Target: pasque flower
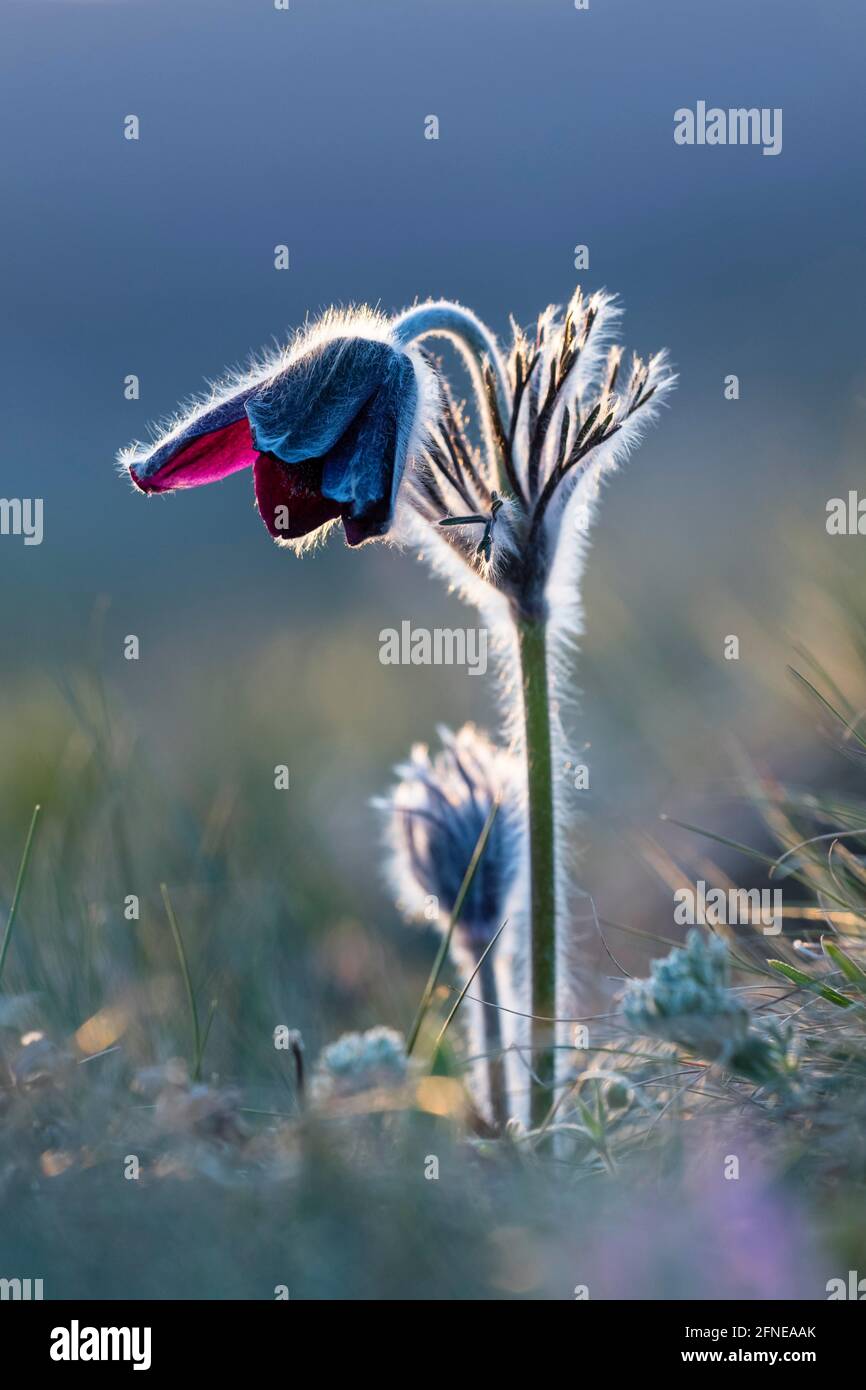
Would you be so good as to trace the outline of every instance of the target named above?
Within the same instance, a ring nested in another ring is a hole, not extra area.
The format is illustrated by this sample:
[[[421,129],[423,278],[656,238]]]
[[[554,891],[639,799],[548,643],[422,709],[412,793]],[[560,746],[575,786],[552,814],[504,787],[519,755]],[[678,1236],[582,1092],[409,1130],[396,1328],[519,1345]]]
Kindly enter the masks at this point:
[[[529,335],[515,325],[507,352],[473,312],[448,301],[420,303],[389,320],[368,310],[331,314],[299,336],[284,354],[256,365],[177,418],[149,446],[135,445],[120,457],[137,487],[151,493],[215,481],[243,468],[253,468],[257,504],[268,529],[280,541],[296,544],[341,519],[350,545],[384,535],[415,546],[482,612],[501,653],[511,716],[511,745],[522,760],[518,836],[526,903],[510,922],[507,949],[520,962],[520,994],[510,1015],[530,1027],[531,1117],[542,1124],[555,1082],[553,1020],[579,1005],[581,980],[568,904],[562,767],[569,756],[559,719],[569,693],[561,678],[581,627],[580,582],[586,555],[586,536],[603,479],[627,456],[675,382],[663,352],[623,365],[621,349],[610,342],[619,312],[610,296],[577,291],[563,311],[549,306]],[[441,840],[404,824],[401,857],[417,883],[435,876],[444,903],[454,888],[454,868],[477,820],[471,800],[453,803],[446,797],[439,813],[452,828]],[[473,429],[441,369],[417,344],[433,336],[447,337],[462,355],[475,397]],[[432,806],[446,769],[420,759],[404,781]],[[473,957],[473,932],[496,930],[500,923],[487,911],[464,918],[457,944]],[[503,873],[493,844],[479,883],[479,901]]]
[[[441,932],[450,932],[451,953],[462,981],[469,979],[481,963],[477,978],[480,996],[467,999],[471,1044],[477,1056],[475,1068],[476,1087],[482,1106],[488,1105],[494,1121],[503,1127],[509,1116],[499,1005],[500,979],[512,998],[510,974],[513,963],[507,949],[495,956],[496,946],[485,954],[505,920],[509,897],[519,873],[521,861],[520,773],[513,757],[470,723],[455,733],[440,728],[441,751],[432,756],[425,745],[415,745],[409,761],[396,768],[399,779],[389,796],[375,803],[386,813],[390,876],[399,904],[409,917],[429,921]],[[484,849],[455,920],[460,889],[495,803],[497,808]]]
[[[587,552],[587,536],[603,481],[629,453],[675,383],[664,352],[624,365],[622,350],[610,341],[620,312],[611,297],[602,293],[586,297],[578,289],[563,312],[552,305],[541,314],[531,336],[514,324],[511,348],[506,354],[471,316],[464,335],[465,354],[474,359],[475,406],[481,422],[481,449],[472,439],[461,404],[443,381],[441,410],[429,426],[427,446],[404,482],[399,515],[408,534],[448,580],[481,609],[505,656],[504,676],[514,709],[512,731],[525,762],[525,838],[530,866],[528,910],[508,930],[530,937],[513,948],[528,961],[529,996],[520,1000],[520,1014],[531,1015],[532,1119],[541,1125],[549,1108],[555,1080],[554,1017],[584,1012],[582,964],[569,908],[565,834],[568,818],[560,770],[570,755],[560,716],[569,696],[568,663],[582,626],[580,583]],[[448,332],[442,306],[420,306],[397,320],[398,334]]]
[[[385,321],[366,311],[348,315],[331,314],[313,329],[302,333],[284,354],[215,389],[211,397],[179,417],[148,446],[137,444],[121,453],[121,461],[138,489],[152,494],[216,482],[244,468],[252,468],[257,507],[268,530],[277,540],[296,541],[340,519],[350,546],[385,533],[390,529],[396,496],[411,448],[420,444],[423,414],[435,392],[435,374],[418,350],[395,347]]]
[[[389,874],[398,899],[407,915],[418,918],[430,917],[431,898],[439,911],[431,919],[443,928],[454,910],[460,888],[494,801],[500,803],[484,852],[462,905],[452,940],[457,953],[474,965],[502,923],[508,898],[520,861],[520,824],[516,812],[520,782],[512,758],[472,724],[467,724],[455,734],[443,728],[439,731],[443,749],[432,757],[426,745],[414,745],[409,761],[397,767],[398,781],[389,796],[374,803],[388,815]]]

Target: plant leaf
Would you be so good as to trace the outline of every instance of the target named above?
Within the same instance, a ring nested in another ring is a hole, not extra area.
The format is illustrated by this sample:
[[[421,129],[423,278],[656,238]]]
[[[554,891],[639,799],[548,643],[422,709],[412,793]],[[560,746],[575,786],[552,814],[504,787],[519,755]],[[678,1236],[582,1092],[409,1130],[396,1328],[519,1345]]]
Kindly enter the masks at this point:
[[[829,1002],[841,1007],[847,1008],[852,1006],[853,1001],[826,985],[821,984],[808,974],[785,962],[775,959],[769,959],[767,964],[793,982],[818,994]]]
[[[861,992],[866,994],[866,972],[834,942],[823,936],[821,942],[822,947],[829,960],[840,970],[847,980]]]

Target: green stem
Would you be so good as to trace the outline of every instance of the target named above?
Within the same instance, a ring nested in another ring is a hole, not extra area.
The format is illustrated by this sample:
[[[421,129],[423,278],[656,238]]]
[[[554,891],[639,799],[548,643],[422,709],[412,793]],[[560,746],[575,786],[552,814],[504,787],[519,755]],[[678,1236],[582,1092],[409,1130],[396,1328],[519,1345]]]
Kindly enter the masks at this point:
[[[546,630],[544,619],[516,618],[523,701],[530,855],[532,1020],[531,1025],[532,1058],[534,1077],[531,1092],[531,1120],[534,1125],[541,1125],[553,1101],[554,1065],[554,1020],[556,1012],[556,953],[555,826],[550,703],[548,680]]]
[[[498,992],[493,961],[485,958],[480,969],[480,986],[483,1003],[478,1005],[482,1014],[485,1053],[492,1119],[497,1128],[503,1132],[509,1117],[500,1015],[498,1004]]]

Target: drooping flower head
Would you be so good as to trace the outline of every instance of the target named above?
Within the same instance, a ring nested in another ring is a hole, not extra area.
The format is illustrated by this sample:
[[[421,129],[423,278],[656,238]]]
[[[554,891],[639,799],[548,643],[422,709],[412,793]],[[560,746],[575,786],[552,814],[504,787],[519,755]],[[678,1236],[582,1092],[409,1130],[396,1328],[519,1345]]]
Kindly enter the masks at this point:
[[[442,301],[418,305],[390,320],[368,309],[327,313],[318,323],[302,331],[285,351],[224,382],[169,423],[150,444],[135,443],[119,459],[138,489],[155,494],[217,481],[245,468],[252,468],[257,506],[269,531],[279,541],[294,543],[341,520],[350,546],[390,532],[405,474],[406,534],[419,541],[432,526],[441,561],[480,575],[525,617],[543,613],[557,557],[580,555],[579,536],[563,524],[566,513],[576,521],[591,512],[601,478],[626,455],[674,381],[664,354],[634,361],[627,376],[621,369],[621,349],[610,346],[610,330],[619,312],[606,294],[584,297],[578,289],[563,315],[552,306],[539,317],[533,341],[517,328],[507,357],[480,320],[461,306]],[[457,344],[469,369],[478,408],[479,442],[470,441],[462,405],[417,342],[437,333]]]
[[[456,945],[476,961],[503,922],[507,897],[519,865],[519,831],[516,810],[518,780],[512,759],[470,723],[454,734],[441,729],[442,750],[432,758],[426,745],[415,745],[409,761],[397,769],[399,780],[389,797],[378,803],[388,816],[388,839],[391,856],[390,873],[400,905],[409,916],[427,917],[430,900],[435,898],[442,915],[433,919],[443,929],[455,907],[463,879],[495,800],[499,802],[497,814],[458,919],[455,933]]]
[[[215,388],[211,396],[177,418],[150,445],[136,444],[121,453],[120,460],[137,488],[146,493],[166,492],[218,481],[241,469],[252,468],[257,507],[269,532],[279,541],[294,542],[340,519],[350,546],[384,534],[390,529],[396,497],[408,459],[425,435],[424,421],[437,400],[435,374],[418,348],[397,346],[386,320],[368,311],[343,315],[332,312],[313,328],[303,331],[284,353]]]

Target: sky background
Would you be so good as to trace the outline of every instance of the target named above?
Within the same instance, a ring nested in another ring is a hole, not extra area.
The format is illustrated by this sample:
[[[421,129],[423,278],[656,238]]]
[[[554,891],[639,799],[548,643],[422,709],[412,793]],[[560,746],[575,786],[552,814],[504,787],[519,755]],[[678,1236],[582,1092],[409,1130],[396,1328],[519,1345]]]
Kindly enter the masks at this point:
[[[113,455],[192,391],[333,302],[368,301],[391,311],[427,295],[460,298],[500,332],[569,297],[576,281],[621,295],[624,343],[644,353],[666,345],[682,378],[671,408],[605,496],[587,576],[581,741],[592,742],[598,798],[615,818],[645,817],[720,771],[714,749],[730,735],[770,745],[781,720],[764,687],[785,670],[786,644],[824,632],[821,606],[800,596],[862,542],[825,537],[826,498],[861,481],[866,397],[863,88],[866,11],[857,0],[703,0],[593,0],[587,13],[565,0],[295,0],[281,13],[266,0],[5,0],[0,48],[0,116],[4,125],[2,495],[45,498],[45,540],[38,548],[0,537],[0,627],[6,720],[0,771],[28,802],[56,685],[97,667],[161,778],[202,806],[222,780],[236,783],[257,747],[265,770],[284,756],[300,772],[292,822],[323,826],[316,864],[336,877],[369,871],[374,832],[365,804],[413,739],[430,737],[436,723],[490,715],[492,685],[461,672],[387,669],[377,663],[381,627],[461,622],[459,606],[409,557],[377,546],[352,554],[339,542],[300,562],[271,545],[254,510],[249,477],[147,503],[114,474]],[[682,148],[673,143],[673,111],[697,103],[783,108],[783,153],[770,159],[757,148]],[[745,634],[739,670],[720,662],[724,635]],[[124,634],[140,635],[142,661],[122,661]],[[289,244],[291,270],[273,270],[275,244]],[[140,376],[141,400],[123,400],[126,374]],[[590,270],[574,272],[575,244],[589,245]],[[726,374],[740,376],[740,401],[723,399]],[[122,138],[127,114],[140,116],[140,141]],[[424,140],[426,115],[439,116],[440,140]],[[605,892],[604,854],[592,866]]]

